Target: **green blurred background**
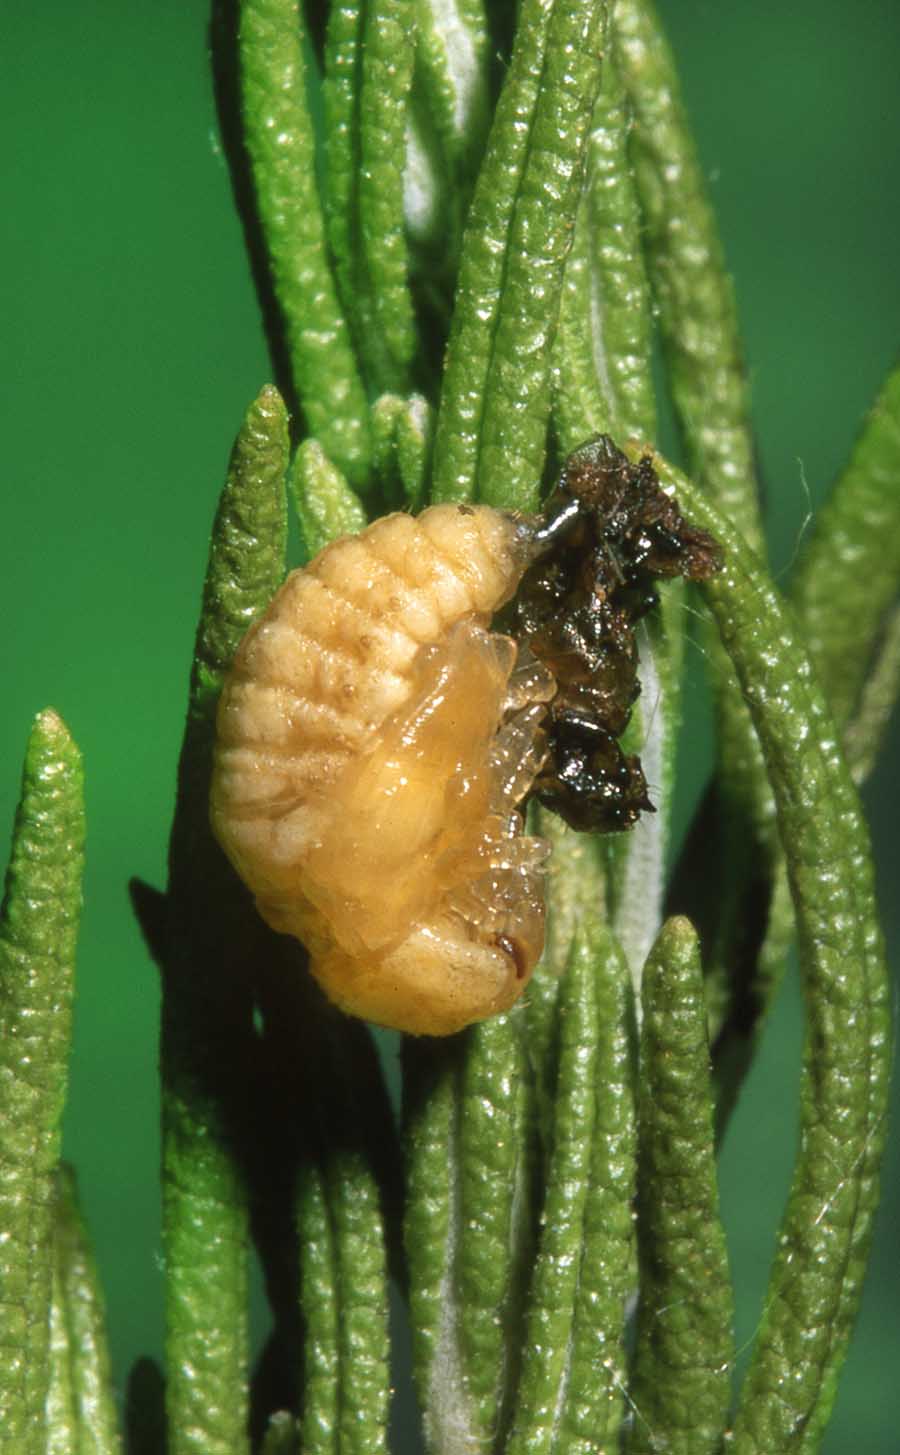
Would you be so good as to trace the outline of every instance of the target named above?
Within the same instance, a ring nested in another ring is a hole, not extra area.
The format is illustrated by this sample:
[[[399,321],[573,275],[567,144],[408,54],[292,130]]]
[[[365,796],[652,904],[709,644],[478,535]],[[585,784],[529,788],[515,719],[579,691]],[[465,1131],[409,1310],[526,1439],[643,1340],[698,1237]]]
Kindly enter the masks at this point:
[[[157,980],[130,914],[125,884],[132,874],[161,885],[188,667],[210,521],[233,435],[246,404],[272,373],[217,124],[210,65],[208,0],[82,0],[81,5],[13,0],[6,5],[2,93],[8,116],[2,266],[6,346],[3,525],[0,535],[1,611],[0,834],[11,822],[29,720],[46,703],[63,712],[86,756],[89,827],[88,862],[66,1152],[76,1164],[105,1283],[119,1387],[137,1355],[160,1353],[163,1274],[159,1248],[156,1073]],[[664,12],[719,215],[744,331],[776,569],[788,569],[808,516],[841,466],[863,414],[897,351],[900,310],[900,86],[900,9],[894,0],[872,0],[851,9],[835,0],[723,5],[706,0],[664,0]],[[796,986],[790,986],[724,1151],[723,1198],[739,1292],[739,1343],[751,1339],[792,1158],[801,1014]],[[859,1334],[847,1368],[825,1451],[884,1455],[898,1448],[900,1342],[900,1159],[895,1136]],[[899,734],[866,795],[880,862],[882,902],[895,961],[900,939],[896,876]],[[695,794],[705,771],[700,727],[689,781]]]

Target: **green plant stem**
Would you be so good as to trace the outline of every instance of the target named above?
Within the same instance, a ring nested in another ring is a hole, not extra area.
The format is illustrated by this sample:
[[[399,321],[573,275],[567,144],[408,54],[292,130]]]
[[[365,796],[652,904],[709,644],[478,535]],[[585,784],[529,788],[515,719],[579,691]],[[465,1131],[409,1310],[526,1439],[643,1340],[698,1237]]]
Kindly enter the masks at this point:
[[[589,181],[587,181],[577,213],[572,246],[566,264],[561,295],[559,324],[553,350],[553,423],[560,453],[564,457],[595,434],[606,433],[621,438],[614,422],[616,413],[612,398],[611,382],[604,367],[606,355],[596,356],[595,347],[598,332],[595,328],[594,291],[597,281],[596,254],[591,233]],[[604,68],[604,85],[610,72]]]
[[[53,1290],[51,1313],[51,1388],[48,1404],[49,1455],[117,1455],[121,1448],[112,1383],[103,1304],[94,1263],[77,1200],[74,1173],[64,1165],[59,1170],[55,1215]]]
[[[252,973],[276,938],[267,931],[210,833],[208,799],[216,705],[226,669],[243,634],[274,593],[283,576],[286,529],[287,414],[277,391],[267,386],[248,411],[234,449],[214,525],[194,657],[170,851],[168,894],[163,901],[142,890],[138,897],[148,937],[160,963],[163,980],[162,1053],[163,1105],[163,1232],[166,1261],[166,1396],[170,1455],[238,1455],[247,1448],[248,1335],[247,1330],[248,1230],[246,1175],[241,1149],[246,1147],[245,1124],[253,1103]]]
[[[207,754],[211,748],[218,697],[235,650],[257,615],[265,608],[283,578],[287,512],[284,483],[289,452],[287,411],[277,389],[267,384],[248,409],[233,448],[227,478],[214,519],[191,675],[188,706],[188,730]],[[206,800],[199,795],[193,806],[199,827]]]
[[[723,642],[736,668],[767,760],[796,917],[807,1020],[801,1099],[800,1146],[761,1323],[734,1424],[734,1448],[741,1455],[816,1450],[831,1408],[838,1376],[856,1313],[878,1189],[878,1171],[883,1147],[890,1058],[888,987],[875,905],[870,850],[858,799],[832,723],[788,613],[746,547],[705,499],[673,470],[659,462],[660,478],[674,485],[689,517],[714,534],[725,549],[725,570],[704,588]]]
[[[634,1366],[630,1392],[635,1414],[629,1449],[635,1455],[649,1455],[662,1444],[674,1455],[711,1455],[719,1448],[730,1400],[730,1375],[734,1360],[732,1291],[724,1231],[719,1218],[703,976],[696,934],[687,919],[668,920],[647,960],[643,978],[644,1011],[639,1112],[638,1242],[641,1273]]]
[[[61,1123],[66,1093],[77,930],[81,905],[84,823],[81,759],[65,725],[51,708],[37,715],[29,738],[0,922],[0,1122],[3,1132],[0,1166],[0,1340],[4,1364],[0,1377],[0,1450],[9,1455],[43,1455],[48,1437],[46,1403],[50,1380],[50,1307],[53,1258],[54,1176],[59,1156]]]
[[[294,383],[311,434],[321,441],[324,450],[355,484],[365,484],[370,454],[367,404],[325,250],[325,227],[315,174],[315,136],[305,92],[301,15],[298,0],[241,0],[239,35],[244,139],[251,164],[257,202],[276,294],[284,321]]]

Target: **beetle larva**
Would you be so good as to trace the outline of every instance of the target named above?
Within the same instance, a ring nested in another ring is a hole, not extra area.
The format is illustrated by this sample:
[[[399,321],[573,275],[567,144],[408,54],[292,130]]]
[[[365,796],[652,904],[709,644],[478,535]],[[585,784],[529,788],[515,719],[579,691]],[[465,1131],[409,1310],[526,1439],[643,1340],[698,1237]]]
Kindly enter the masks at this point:
[[[219,706],[211,805],[213,830],[271,926],[305,941],[315,977],[340,1008],[382,1025],[420,1034],[444,1035],[509,1007],[521,993],[543,948],[542,840],[525,836],[518,810],[546,754],[541,722],[556,685],[536,664],[518,666],[515,642],[487,629],[494,612],[511,597],[531,556],[532,528],[491,508],[441,505],[417,517],[394,514],[326,547],[305,569],[292,573],[239,648]]]

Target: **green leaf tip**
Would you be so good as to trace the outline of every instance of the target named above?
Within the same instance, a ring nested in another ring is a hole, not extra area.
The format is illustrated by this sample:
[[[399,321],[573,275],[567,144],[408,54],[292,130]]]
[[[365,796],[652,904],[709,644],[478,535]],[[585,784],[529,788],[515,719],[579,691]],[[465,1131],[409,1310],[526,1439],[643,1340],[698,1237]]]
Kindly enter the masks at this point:
[[[67,728],[60,714],[53,707],[47,707],[36,714],[33,725],[33,730],[47,737],[58,735],[70,736]]]
[[[83,773],[81,755],[62,717],[49,707],[35,716],[27,744],[0,925],[0,952],[3,971],[2,995],[13,1017],[32,995],[48,994],[47,1010],[52,1006],[51,980],[57,979],[62,997],[71,996],[75,943],[81,906],[84,835]]]
[[[689,982],[692,994],[696,995],[697,987],[694,980],[699,950],[697,933],[691,921],[684,915],[674,915],[669,917],[661,928],[647,961],[647,972],[653,975],[653,983],[647,994],[651,997],[659,991],[663,991],[667,982],[677,985],[682,979]]]
[[[644,967],[639,1118],[638,1238],[640,1281],[634,1364],[630,1393],[635,1412],[629,1451],[647,1453],[658,1449],[661,1438],[675,1455],[713,1454],[719,1447],[730,1402],[730,1375],[733,1364],[733,1300],[724,1230],[719,1219],[706,1015],[699,944],[690,921],[679,917],[665,922]]]
[[[67,1082],[77,933],[81,906],[84,833],[82,758],[59,714],[49,708],[35,717],[28,743],[0,922],[0,1124],[4,1129],[0,1160],[0,1341],[5,1353],[0,1379],[0,1451],[18,1455],[43,1455],[46,1435],[46,1409],[50,1377],[50,1311],[52,1285],[54,1177],[58,1161]]]
[[[283,577],[287,530],[286,479],[289,457],[288,412],[280,395],[273,385],[266,385],[248,408],[232,449],[226,479],[214,517],[195,648],[189,710],[191,717],[211,721],[224,675],[243,635],[274,594]]]
[[[308,438],[298,448],[290,473],[289,481],[308,559],[315,557],[323,547],[338,536],[359,533],[367,522],[364,506],[341,472],[328,458],[318,441]]]
[[[81,783],[81,755],[64,720],[57,710],[48,706],[35,715],[29,737],[25,763],[25,776],[36,784],[42,780],[49,784],[53,777],[59,775],[61,779],[71,780],[73,789]]]
[[[300,1455],[301,1448],[299,1431],[297,1423],[293,1416],[284,1410],[271,1415],[262,1443],[261,1455]],[[312,1449],[307,1444],[306,1449]]]
[[[408,510],[416,511],[425,503],[433,442],[434,418],[431,406],[422,395],[413,394],[406,398],[387,393],[381,396],[373,407],[374,460],[387,498],[394,499],[402,492]]]

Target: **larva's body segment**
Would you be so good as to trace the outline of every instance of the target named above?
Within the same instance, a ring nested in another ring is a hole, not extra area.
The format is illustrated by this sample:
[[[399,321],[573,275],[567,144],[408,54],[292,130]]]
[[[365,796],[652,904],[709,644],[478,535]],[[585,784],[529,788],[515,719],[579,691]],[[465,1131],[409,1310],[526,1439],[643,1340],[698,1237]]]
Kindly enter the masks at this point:
[[[216,834],[272,927],[301,937],[310,949],[312,970],[331,998],[351,1013],[413,1033],[446,1034],[510,1006],[521,992],[543,948],[542,841],[522,837],[517,807],[543,760],[542,709],[529,705],[553,692],[553,683],[533,672],[525,695],[515,689],[516,644],[486,629],[494,612],[512,596],[529,559],[531,532],[515,520],[488,507],[434,506],[417,518],[395,514],[327,547],[308,567],[291,575],[240,647],[220,702],[211,816]]]

